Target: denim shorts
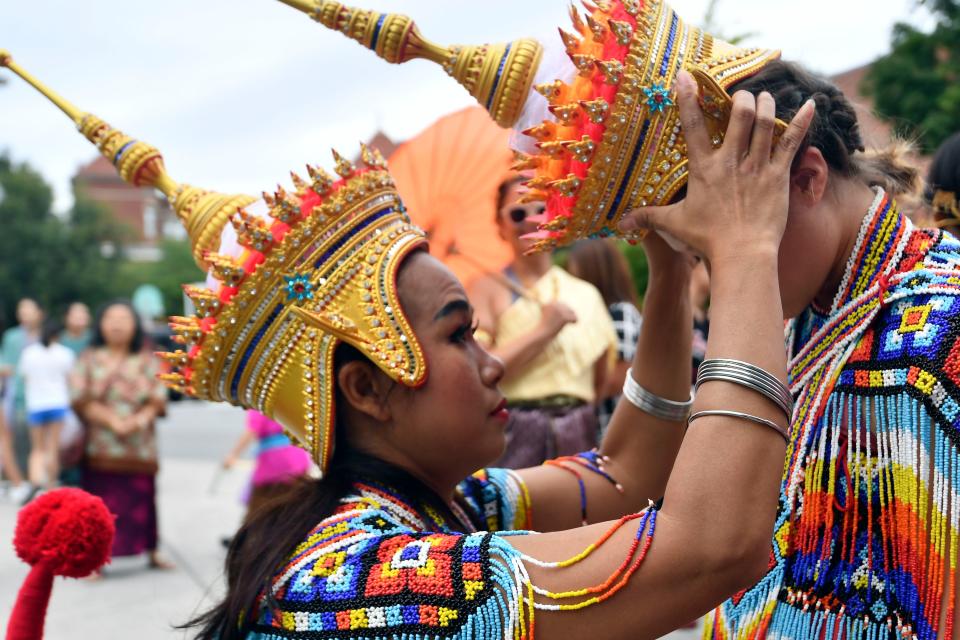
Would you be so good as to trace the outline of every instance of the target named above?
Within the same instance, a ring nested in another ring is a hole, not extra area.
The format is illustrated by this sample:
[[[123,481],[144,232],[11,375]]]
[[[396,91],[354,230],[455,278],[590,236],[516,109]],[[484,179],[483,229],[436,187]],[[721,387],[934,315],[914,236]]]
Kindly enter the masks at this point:
[[[68,409],[64,408],[56,408],[37,411],[29,412],[27,417],[28,425],[32,427],[39,427],[52,422],[62,422],[66,417]]]

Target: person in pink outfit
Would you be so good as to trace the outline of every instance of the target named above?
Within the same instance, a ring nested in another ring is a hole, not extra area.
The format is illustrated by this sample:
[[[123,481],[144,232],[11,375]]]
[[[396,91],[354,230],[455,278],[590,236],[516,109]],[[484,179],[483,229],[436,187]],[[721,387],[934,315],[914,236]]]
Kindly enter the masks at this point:
[[[248,521],[262,506],[276,496],[282,494],[292,482],[308,473],[311,466],[309,454],[304,450],[292,444],[290,440],[285,434],[282,426],[256,411],[250,410],[246,412],[247,420],[247,429],[224,460],[223,466],[230,469],[249,445],[256,441],[257,447],[255,466],[251,479],[247,510],[244,522]]]

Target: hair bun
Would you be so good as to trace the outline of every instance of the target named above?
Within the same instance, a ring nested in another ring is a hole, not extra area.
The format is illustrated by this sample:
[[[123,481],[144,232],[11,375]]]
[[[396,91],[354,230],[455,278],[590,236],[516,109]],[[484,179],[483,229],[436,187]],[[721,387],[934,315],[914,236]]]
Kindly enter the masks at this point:
[[[859,170],[864,179],[872,186],[880,186],[893,196],[916,195],[920,190],[920,173],[911,157],[914,153],[914,147],[910,142],[900,139],[894,139],[887,147],[880,149],[871,149],[855,160]]]

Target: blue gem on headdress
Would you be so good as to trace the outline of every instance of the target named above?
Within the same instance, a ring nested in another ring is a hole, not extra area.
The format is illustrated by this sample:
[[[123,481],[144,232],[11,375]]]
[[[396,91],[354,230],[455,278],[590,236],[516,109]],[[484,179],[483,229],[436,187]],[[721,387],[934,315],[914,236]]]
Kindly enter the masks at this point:
[[[313,299],[314,295],[313,291],[314,285],[309,280],[308,276],[304,274],[299,274],[292,276],[283,276],[286,282],[287,296],[287,300],[296,300],[299,302],[306,300]]]
[[[654,83],[651,87],[645,87],[642,89],[647,98],[647,104],[651,113],[662,112],[666,106],[674,106],[674,102],[670,95],[670,91],[658,83]]]

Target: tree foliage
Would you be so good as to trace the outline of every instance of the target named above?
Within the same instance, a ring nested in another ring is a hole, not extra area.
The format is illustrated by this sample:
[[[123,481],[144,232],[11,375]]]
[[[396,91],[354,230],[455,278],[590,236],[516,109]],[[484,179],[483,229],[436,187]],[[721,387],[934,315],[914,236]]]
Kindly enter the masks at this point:
[[[625,242],[619,244],[627,260],[637,293],[637,299],[641,301],[644,299],[648,283],[649,270],[645,252],[640,244],[635,245],[631,245]]]
[[[960,0],[919,0],[933,13],[937,24],[929,34],[904,23],[895,24],[891,52],[874,63],[864,82],[863,89],[873,97],[878,111],[893,122],[901,133],[916,139],[924,151],[931,152],[950,135],[960,129],[960,49],[957,45],[960,40]]]
[[[64,218],[52,213],[52,191],[40,175],[27,165],[15,163],[4,154],[0,159],[0,219],[3,226],[0,235],[0,255],[5,256],[0,265],[0,324],[7,325],[13,323],[16,301],[27,296],[34,298],[46,309],[60,311],[76,299],[94,305],[113,295],[110,278],[123,258],[117,251],[112,255],[101,250],[105,244],[120,246],[123,239],[123,229],[113,222],[105,211],[93,203],[79,200]]]
[[[161,243],[162,257],[159,262],[126,262],[120,270],[117,280],[124,296],[129,297],[139,285],[152,284],[158,287],[163,295],[164,306],[168,315],[180,315],[183,311],[182,283],[204,281],[205,275],[194,262],[189,242],[183,240],[166,240]]]
[[[113,298],[131,296],[138,285],[149,283],[157,285],[163,293],[166,307],[172,314],[182,311],[181,283],[202,280],[204,275],[194,263],[188,243],[184,241],[167,241],[162,244],[162,257],[159,262],[139,263],[127,260],[121,248],[130,235],[127,227],[113,220],[107,211],[97,204],[79,197],[66,216],[60,217],[52,212],[52,191],[40,175],[26,164],[13,162],[8,156],[0,155],[0,256],[0,329],[13,324],[17,300],[27,296],[35,299],[51,314],[61,314],[72,301],[82,301],[94,308]]]

